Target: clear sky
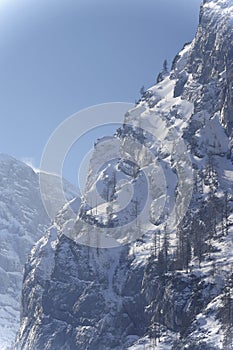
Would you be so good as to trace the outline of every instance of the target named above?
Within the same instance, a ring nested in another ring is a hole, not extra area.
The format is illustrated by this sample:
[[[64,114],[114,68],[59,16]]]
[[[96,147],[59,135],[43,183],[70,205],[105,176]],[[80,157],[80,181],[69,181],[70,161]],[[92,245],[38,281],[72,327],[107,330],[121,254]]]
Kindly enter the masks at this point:
[[[35,166],[39,165],[42,151],[51,133],[63,120],[83,108],[106,102],[134,102],[138,99],[141,86],[148,87],[153,84],[165,58],[170,64],[175,55],[182,47],[184,43],[192,40],[197,29],[199,8],[201,0],[0,0],[0,116],[1,120],[0,135],[0,152],[7,153],[19,159],[32,158]],[[69,169],[66,176],[69,177]]]

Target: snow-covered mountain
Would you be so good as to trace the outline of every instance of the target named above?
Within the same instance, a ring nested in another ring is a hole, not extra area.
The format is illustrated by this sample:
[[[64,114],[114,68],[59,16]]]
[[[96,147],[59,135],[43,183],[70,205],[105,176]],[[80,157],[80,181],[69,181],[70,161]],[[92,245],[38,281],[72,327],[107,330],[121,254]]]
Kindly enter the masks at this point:
[[[46,229],[50,224],[50,220],[45,211],[40,194],[38,174],[30,167],[23,163],[7,155],[0,154],[0,233],[1,237],[0,244],[0,338],[0,350],[7,348],[14,343],[16,333],[19,327],[20,313],[20,304],[23,274],[23,268],[28,254],[35,243],[44,233]]]
[[[187,44],[175,58],[170,73],[163,72],[159,76],[158,83],[146,91],[136,106],[126,114],[124,123],[113,139],[105,138],[97,142],[90,165],[85,194],[77,218],[69,217],[68,205],[57,215],[54,224],[34,247],[28,259],[25,269],[20,330],[18,334],[16,348],[21,350],[42,349],[98,350],[121,349],[140,350],[148,348],[172,350],[216,350],[233,348],[233,276],[232,272],[233,254],[233,164],[232,149],[233,101],[232,89],[233,85],[233,0],[206,0],[201,7],[199,28],[192,43]]]

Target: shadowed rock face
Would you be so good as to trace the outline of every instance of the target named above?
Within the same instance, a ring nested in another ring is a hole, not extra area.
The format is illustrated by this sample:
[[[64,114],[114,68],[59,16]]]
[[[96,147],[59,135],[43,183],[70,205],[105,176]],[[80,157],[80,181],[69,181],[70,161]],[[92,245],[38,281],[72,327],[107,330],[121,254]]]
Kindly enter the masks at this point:
[[[64,235],[67,218],[65,210],[59,213],[53,226],[32,250],[25,268],[21,320],[21,326],[17,339],[16,349],[25,350],[59,349],[78,350],[142,349],[160,337],[161,348],[175,350],[218,350],[231,348],[233,319],[222,316],[232,312],[231,306],[232,278],[230,267],[233,262],[232,231],[231,225],[233,208],[231,195],[233,170],[230,148],[233,116],[232,103],[232,84],[233,80],[232,61],[232,1],[205,1],[201,9],[199,27],[193,43],[185,46],[175,59],[170,77],[166,77],[144,95],[138,105],[126,115],[125,122],[131,119],[141,127],[145,121],[154,127],[155,135],[159,127],[165,133],[172,123],[186,142],[195,177],[192,199],[185,218],[174,230],[167,230],[166,214],[155,222],[153,209],[149,215],[154,224],[153,229],[145,231],[143,237],[128,245],[110,249],[93,248],[82,246]],[[170,203],[177,195],[177,186],[172,187],[178,166],[166,147],[161,151],[157,150],[159,161],[165,164],[164,168],[170,170]],[[129,136],[138,130],[124,127],[118,133],[122,149],[129,150],[132,140]],[[150,158],[143,154],[141,141],[140,147],[135,153],[143,167],[150,167]],[[159,192],[156,183],[150,182],[151,198],[157,198]],[[78,218],[75,225],[77,235],[85,231],[84,223]],[[152,148],[152,141],[145,132],[140,138]],[[189,119],[186,102],[195,105]],[[88,185],[90,190],[94,181],[90,175]],[[163,140],[168,147],[170,133]],[[156,124],[160,116],[162,121]],[[93,234],[94,228],[87,234]],[[93,160],[98,159],[94,153]]]
[[[72,349],[91,349],[106,348],[119,349],[123,347],[123,340],[122,335],[141,334],[145,333],[144,311],[145,301],[141,294],[141,286],[143,274],[143,269],[134,269],[133,285],[131,281],[132,276],[128,273],[131,260],[128,256],[128,247],[108,250],[100,250],[98,254],[96,249],[78,245],[63,235],[56,243],[56,250],[51,253],[51,245],[57,238],[53,228],[37,245],[33,253],[33,264],[31,258],[26,265],[22,305],[22,319],[30,320],[26,328],[22,329],[19,335],[20,341],[17,348],[40,349],[48,348],[53,349],[63,348]],[[51,270],[48,281],[43,273],[44,265],[40,266],[39,257],[46,256]],[[36,323],[39,318],[41,323]]]
[[[200,15],[200,21],[195,39],[193,43],[193,48],[188,63],[188,71],[192,73],[196,80],[203,85],[203,88],[212,81],[216,85],[215,92],[216,94],[212,100],[212,105],[213,111],[222,110],[222,117],[228,133],[232,134],[233,116],[233,101],[232,97],[233,71],[233,38],[232,13],[226,11],[233,4],[229,1],[210,1],[206,0],[201,8]]]

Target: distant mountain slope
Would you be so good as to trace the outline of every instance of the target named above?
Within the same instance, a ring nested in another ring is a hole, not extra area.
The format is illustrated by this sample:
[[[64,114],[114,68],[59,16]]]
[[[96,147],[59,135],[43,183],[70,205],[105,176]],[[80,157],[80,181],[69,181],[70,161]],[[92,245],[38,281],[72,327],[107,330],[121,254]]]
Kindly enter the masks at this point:
[[[26,265],[23,292],[21,326],[17,339],[16,349],[25,350],[60,349],[77,350],[142,350],[147,348],[173,350],[233,350],[233,180],[232,132],[233,118],[233,0],[205,0],[201,9],[198,31],[192,43],[186,45],[175,58],[170,74],[161,74],[157,84],[144,92],[136,106],[126,114],[124,123],[112,140],[105,139],[97,143],[91,160],[85,193],[77,219],[70,218],[65,207],[59,214],[54,224],[34,247]],[[114,148],[114,159],[103,162],[110,152]],[[125,200],[127,192],[131,200]],[[97,200],[97,191],[101,198]]]
[[[38,174],[34,172],[32,168],[21,162],[7,155],[0,154],[0,349],[3,349],[13,343],[19,326],[19,320],[20,302],[22,290],[23,268],[28,254],[35,243],[44,233],[50,222],[40,197],[39,180]]]

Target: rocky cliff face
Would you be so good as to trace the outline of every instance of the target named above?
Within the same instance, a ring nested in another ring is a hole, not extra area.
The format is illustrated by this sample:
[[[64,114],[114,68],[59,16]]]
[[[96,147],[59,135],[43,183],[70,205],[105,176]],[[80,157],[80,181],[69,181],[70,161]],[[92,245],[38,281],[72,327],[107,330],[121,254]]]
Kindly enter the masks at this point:
[[[21,327],[18,334],[16,348],[25,350],[58,349],[143,349],[150,346],[161,349],[172,349],[209,350],[232,349],[233,310],[232,241],[233,200],[232,193],[233,168],[232,161],[232,55],[233,1],[227,0],[204,1],[200,15],[200,23],[194,41],[184,47],[174,60],[171,73],[144,93],[137,105],[125,115],[125,122],[109,144],[114,150],[113,160],[103,162],[103,149],[110,151],[105,144],[109,139],[97,143],[90,166],[85,195],[77,218],[70,217],[67,207],[58,214],[54,224],[32,250],[25,268],[21,321]],[[133,195],[129,201],[125,201],[124,194],[131,191]],[[101,195],[101,200],[97,201],[96,189]],[[96,171],[101,160],[101,171]]]
[[[1,306],[0,310],[0,344],[1,350],[14,342],[15,337],[19,324],[19,319],[20,303],[23,273],[23,269],[27,256],[33,245],[42,235],[49,222],[49,218],[44,210],[42,202],[40,198],[38,176],[29,166],[6,155],[0,155],[0,232],[1,236],[0,249],[0,278],[1,282],[0,287],[0,302]]]
[[[46,228],[50,225],[50,220],[45,211],[40,194],[38,174],[30,167],[23,163],[7,155],[0,154],[0,232],[1,236],[0,247],[0,336],[0,349],[8,349],[14,342],[20,319],[20,305],[23,275],[23,270],[28,254],[37,240],[42,237]],[[70,194],[72,192],[70,186]]]
[[[188,71],[192,73],[195,80],[202,85],[206,86],[207,85],[212,87],[214,91],[215,95],[210,96],[210,90],[208,95],[205,91],[206,98],[203,102],[211,98],[212,112],[219,110],[222,112],[222,121],[230,135],[232,132],[232,68],[233,49],[231,44],[233,36],[232,17],[232,5],[231,1],[205,1],[200,12],[200,22],[196,36],[193,45],[193,49],[188,62]],[[199,104],[199,109],[203,106]]]

